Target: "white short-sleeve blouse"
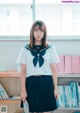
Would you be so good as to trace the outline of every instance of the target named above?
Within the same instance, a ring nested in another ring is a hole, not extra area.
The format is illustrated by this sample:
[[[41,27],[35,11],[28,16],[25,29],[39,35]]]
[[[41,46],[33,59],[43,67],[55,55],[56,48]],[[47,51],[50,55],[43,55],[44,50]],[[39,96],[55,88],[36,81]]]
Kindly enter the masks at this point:
[[[50,66],[51,63],[59,63],[60,61],[59,57],[58,56],[57,52],[55,48],[52,44],[49,44],[50,47],[44,50],[43,51],[47,50],[46,51],[45,53],[42,57],[44,61],[45,62],[41,65],[43,66],[39,66],[39,62],[38,60],[36,66],[34,66],[33,60],[35,56],[31,54],[31,51],[27,43],[28,50],[26,47],[25,49],[25,46],[21,48],[21,50],[19,54],[19,56],[17,60],[17,63],[20,64],[21,63],[26,64],[26,77],[28,77],[32,75],[52,75],[52,74]],[[33,53],[35,52],[34,50]]]

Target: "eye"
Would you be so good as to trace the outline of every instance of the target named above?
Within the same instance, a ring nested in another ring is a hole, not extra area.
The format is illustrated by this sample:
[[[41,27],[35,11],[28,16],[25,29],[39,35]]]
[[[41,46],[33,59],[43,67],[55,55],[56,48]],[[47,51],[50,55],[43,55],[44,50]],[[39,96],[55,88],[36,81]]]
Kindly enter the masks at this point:
[[[44,30],[41,30],[41,32],[44,32]]]
[[[33,31],[37,31],[44,32],[44,30],[40,29],[36,29]]]
[[[38,31],[36,28],[34,31]]]

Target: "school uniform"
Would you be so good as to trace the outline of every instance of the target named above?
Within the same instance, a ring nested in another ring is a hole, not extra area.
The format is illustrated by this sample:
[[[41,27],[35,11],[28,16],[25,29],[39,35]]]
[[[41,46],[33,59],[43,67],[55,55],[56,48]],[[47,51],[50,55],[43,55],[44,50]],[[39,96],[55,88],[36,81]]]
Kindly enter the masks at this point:
[[[26,90],[28,95],[26,99],[29,104],[29,111],[32,112],[45,112],[52,111],[57,109],[57,105],[56,100],[54,94],[54,86],[53,82],[51,69],[50,66],[51,63],[58,63],[60,61],[57,53],[55,48],[52,44],[48,43],[48,45],[45,49],[42,45],[34,45],[33,49],[30,48],[28,44],[23,47],[22,48],[19,55],[17,62],[19,64],[21,63],[26,64],[26,81],[25,86],[26,84]]]

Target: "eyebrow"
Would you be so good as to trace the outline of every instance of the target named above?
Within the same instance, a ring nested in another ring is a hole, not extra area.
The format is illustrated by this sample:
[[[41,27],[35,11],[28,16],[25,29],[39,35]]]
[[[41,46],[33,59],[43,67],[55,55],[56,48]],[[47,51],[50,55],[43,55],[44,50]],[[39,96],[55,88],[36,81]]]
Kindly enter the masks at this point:
[[[40,26],[34,29],[34,30],[38,29],[41,30],[45,30]]]

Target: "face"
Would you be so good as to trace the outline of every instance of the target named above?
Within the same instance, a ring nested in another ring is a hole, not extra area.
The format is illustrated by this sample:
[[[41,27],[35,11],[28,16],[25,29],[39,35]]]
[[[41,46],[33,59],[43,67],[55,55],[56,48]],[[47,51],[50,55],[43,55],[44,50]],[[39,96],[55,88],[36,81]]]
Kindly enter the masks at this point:
[[[41,41],[44,35],[44,30],[42,26],[42,28],[37,25],[34,30],[34,36],[35,40],[40,41]]]

